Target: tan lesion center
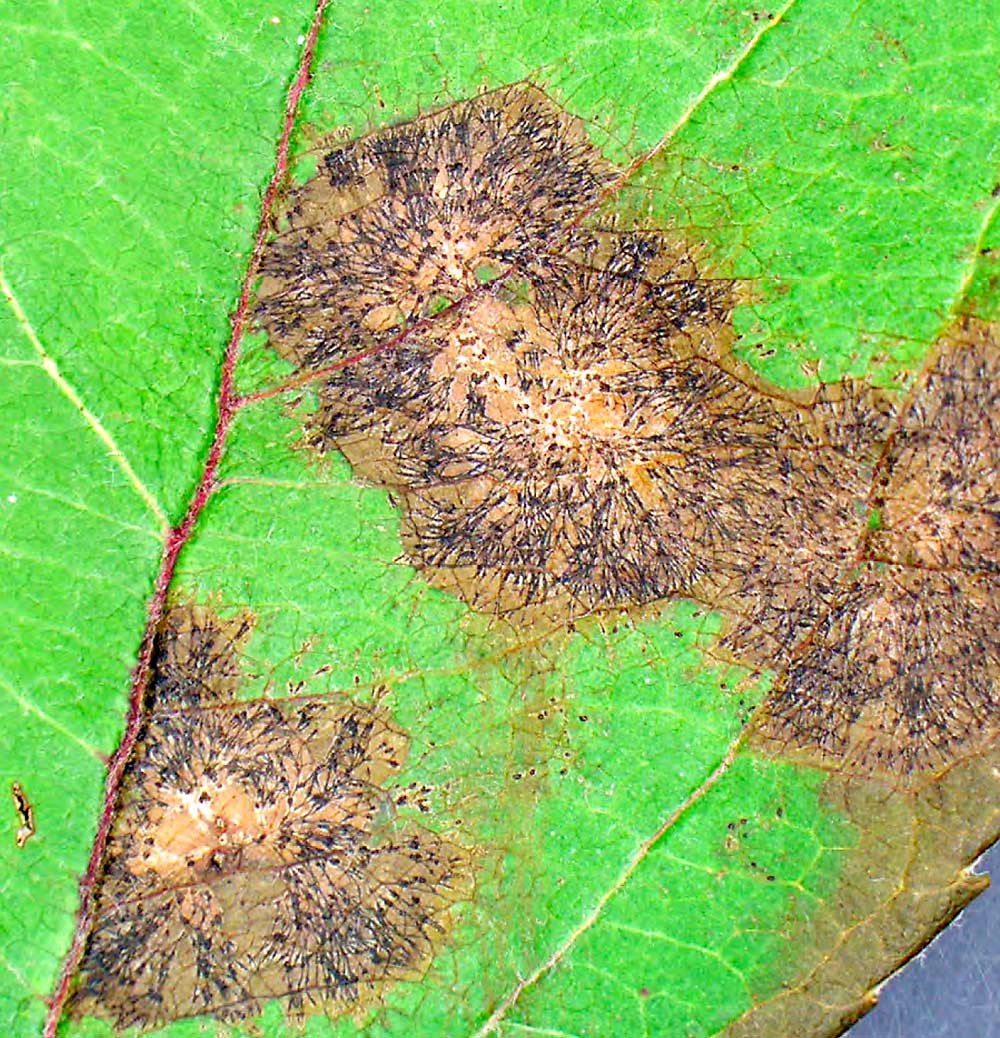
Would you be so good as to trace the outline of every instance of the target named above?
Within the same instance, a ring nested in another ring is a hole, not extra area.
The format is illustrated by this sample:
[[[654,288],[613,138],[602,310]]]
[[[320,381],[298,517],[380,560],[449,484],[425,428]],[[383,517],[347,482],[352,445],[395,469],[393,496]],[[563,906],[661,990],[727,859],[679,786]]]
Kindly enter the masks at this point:
[[[160,789],[148,816],[148,834],[142,842],[143,852],[128,859],[127,866],[136,875],[154,872],[164,884],[198,882],[248,866],[278,866],[294,859],[296,851],[280,847],[274,839],[286,821],[308,815],[314,823],[350,827],[365,833],[372,825],[373,805],[366,799],[350,792],[335,796],[319,807],[307,803],[307,791],[293,786],[289,794],[259,803],[236,781],[220,782],[205,778],[192,790]]]
[[[480,227],[473,226],[466,216],[459,214],[455,219],[448,220],[435,216],[428,220],[419,240],[414,240],[405,256],[413,257],[413,262],[405,262],[405,282],[393,286],[395,298],[392,302],[378,303],[369,307],[361,317],[361,325],[373,333],[384,332],[396,327],[410,315],[426,311],[434,300],[442,297],[450,301],[464,296],[478,287],[476,272],[482,264],[482,257],[490,252],[505,235],[505,228],[498,224],[487,223]],[[405,207],[405,199],[394,199],[388,204],[399,209]],[[405,215],[401,210],[395,217],[401,226],[405,226]],[[341,235],[347,242],[353,238],[353,232]]]
[[[262,843],[275,822],[273,804],[264,809],[257,808],[246,790],[232,782],[221,784],[204,778],[194,789],[161,791],[162,798],[149,812],[149,834],[145,852],[128,860],[128,867],[135,875],[153,871],[165,882],[190,881],[212,870],[223,871],[239,862],[244,849]]]
[[[600,448],[603,444],[619,442],[623,445],[634,442],[634,431],[629,429],[629,398],[606,387],[608,381],[626,370],[626,363],[612,358],[587,368],[568,365],[551,333],[542,327],[532,304],[511,304],[491,296],[476,302],[447,333],[431,364],[430,381],[448,386],[444,410],[434,417],[444,426],[455,430],[463,442],[478,421],[469,414],[469,400],[474,394],[481,400],[482,422],[508,430],[513,437],[523,437],[537,456],[544,458],[557,451],[574,471],[598,478],[608,470],[607,460]]]

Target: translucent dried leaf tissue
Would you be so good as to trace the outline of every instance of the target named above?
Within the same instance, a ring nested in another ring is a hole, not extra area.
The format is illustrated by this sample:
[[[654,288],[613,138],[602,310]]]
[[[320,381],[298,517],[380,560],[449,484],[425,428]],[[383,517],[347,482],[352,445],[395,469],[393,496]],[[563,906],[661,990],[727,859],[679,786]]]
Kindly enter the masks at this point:
[[[342,451],[360,477],[389,488],[403,509],[402,540],[407,559],[430,581],[489,613],[514,615],[537,606],[571,619],[598,610],[693,596],[727,617],[721,647],[739,661],[780,675],[758,725],[772,747],[808,749],[816,759],[899,774],[941,766],[992,736],[996,702],[995,553],[996,430],[991,425],[996,347],[985,327],[974,326],[978,345],[949,349],[898,414],[892,398],[851,380],[798,395],[766,382],[733,356],[730,314],[738,293],[732,282],[700,273],[694,256],[705,250],[654,227],[622,230],[589,215],[614,173],[572,120],[532,84],[508,87],[335,148],[289,200],[284,226],[266,252],[258,313],[273,348],[314,376],[320,404],[306,420],[313,448]],[[896,566],[940,565],[941,552],[986,564],[970,586],[946,574],[886,573],[878,547],[902,536],[911,547]],[[915,682],[914,658],[939,672],[915,691],[892,686],[887,667]],[[958,511],[940,496],[965,493]],[[934,502],[906,502],[921,493],[938,495]]]
[[[369,1002],[395,981],[419,977],[448,928],[448,909],[472,895],[471,859],[466,851],[423,827],[393,823],[394,797],[386,785],[403,765],[408,740],[379,705],[360,705],[338,695],[278,700],[235,700],[240,678],[238,652],[252,625],[246,614],[225,621],[204,605],[175,605],[165,616],[157,639],[147,715],[107,851],[94,928],[89,939],[74,1004],[76,1012],[110,1015],[117,1025],[150,1025],[204,1013],[231,1020],[257,1012],[266,999],[281,998],[294,1013],[319,1005],[334,1014]]]

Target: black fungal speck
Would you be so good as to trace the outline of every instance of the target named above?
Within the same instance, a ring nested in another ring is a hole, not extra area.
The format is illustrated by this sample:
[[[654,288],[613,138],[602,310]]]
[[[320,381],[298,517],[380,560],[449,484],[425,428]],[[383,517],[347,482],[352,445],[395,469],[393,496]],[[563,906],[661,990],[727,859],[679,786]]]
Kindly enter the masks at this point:
[[[156,1026],[184,1017],[207,1013],[228,1021],[257,1013],[262,1000],[279,997],[294,1014],[316,1007],[339,1014],[377,996],[386,985],[422,972],[445,932],[451,907],[472,894],[469,854],[428,829],[381,822],[389,795],[382,786],[400,768],[408,740],[381,708],[358,705],[340,697],[287,701],[233,701],[241,679],[238,653],[253,623],[246,613],[227,621],[202,605],[176,605],[167,612],[157,633],[145,720],[106,853],[93,927],[86,947],[73,1004],[74,1013],[110,1016],[117,1026]]]

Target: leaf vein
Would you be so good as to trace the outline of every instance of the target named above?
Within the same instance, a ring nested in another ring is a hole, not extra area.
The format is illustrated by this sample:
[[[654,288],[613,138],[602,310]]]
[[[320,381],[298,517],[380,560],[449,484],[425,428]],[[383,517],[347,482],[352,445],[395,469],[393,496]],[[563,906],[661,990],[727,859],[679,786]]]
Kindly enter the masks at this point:
[[[133,488],[156,519],[161,534],[165,535],[169,528],[169,522],[164,511],[150,490],[142,481],[112,436],[99,419],[83,402],[76,390],[61,373],[55,361],[46,351],[12,289],[1,267],[0,269],[0,288],[11,309],[20,328],[39,356],[41,367],[70,402],[104,445],[110,458],[122,471]]]
[[[970,260],[964,267],[949,310],[948,323],[959,314],[959,310],[967,295],[974,281],[979,268],[979,259],[982,252],[987,235],[995,219],[1000,211],[1000,193],[998,193],[987,207],[970,251]]]
[[[724,756],[709,774],[664,820],[657,829],[638,845],[615,880],[599,898],[593,908],[570,932],[550,956],[529,975],[518,982],[498,1004],[490,1016],[472,1038],[482,1038],[494,1032],[524,991],[536,983],[562,961],[583,935],[594,926],[611,900],[626,884],[664,834],[674,826],[685,813],[707,793],[728,770],[744,740],[745,730],[741,730],[729,746]]]
[[[22,694],[5,678],[0,675],[0,690],[6,693],[8,697],[18,704],[24,712],[32,714],[56,731],[99,760],[103,761],[103,756],[98,749],[86,741],[82,739],[45,711],[33,701]]]

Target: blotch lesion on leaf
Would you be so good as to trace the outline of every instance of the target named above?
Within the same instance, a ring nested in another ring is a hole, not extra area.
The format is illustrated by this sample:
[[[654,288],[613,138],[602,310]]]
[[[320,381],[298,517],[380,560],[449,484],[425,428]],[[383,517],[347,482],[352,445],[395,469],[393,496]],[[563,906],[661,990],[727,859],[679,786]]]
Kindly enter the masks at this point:
[[[938,347],[893,436],[876,493],[881,518],[878,532],[871,535],[871,554],[918,567],[958,569],[972,573],[1000,574],[1000,355],[996,325],[970,320],[947,336]]]
[[[872,480],[895,413],[891,401],[881,393],[852,380],[820,386],[806,406],[796,407],[780,439],[770,445],[781,475],[769,484],[748,490],[758,500],[762,515],[753,539],[729,546],[738,556],[695,592],[700,598],[723,613],[724,627],[720,645],[724,653],[752,666],[780,669],[783,662],[836,600],[858,559],[859,539],[867,523]]]
[[[391,489],[403,509],[403,540],[408,560],[432,582],[457,593],[477,609],[504,613],[543,603],[573,613],[649,602],[689,589],[713,569],[712,555],[737,529],[746,541],[756,536],[760,510],[750,488],[781,478],[773,445],[788,417],[730,355],[733,283],[700,272],[693,247],[662,231],[576,225],[617,176],[573,119],[531,84],[517,84],[341,146],[323,160],[320,173],[290,195],[287,222],[265,253],[257,314],[275,350],[307,371],[321,372],[307,439],[316,450],[341,450],[359,475]],[[349,356],[356,359],[333,372],[327,366]],[[733,501],[737,483],[748,489]]]
[[[706,472],[752,466],[754,426],[778,420],[772,409],[706,353],[702,339],[721,334],[729,303],[725,290],[713,282],[697,283],[684,259],[668,251],[655,235],[591,231],[577,251],[519,297],[491,293],[413,337],[429,361],[418,407],[408,414],[370,412],[369,433],[341,445],[358,470],[392,488],[403,509],[402,539],[408,558],[431,582],[455,591],[478,609],[503,612],[545,602],[573,613],[653,601],[685,588],[705,572],[727,525],[745,521],[728,509],[724,490],[713,498],[718,508],[706,511],[699,489]],[[691,421],[691,414],[703,408],[706,421]],[[676,305],[680,296],[689,304],[685,313]]]
[[[625,225],[599,205],[622,180],[576,120],[531,83],[514,84],[332,148],[311,180],[291,190],[282,224],[265,251],[256,313],[272,348],[313,380],[316,400],[303,442],[317,452],[339,451],[360,477],[388,489],[400,507],[403,558],[428,580],[482,611],[520,623],[569,623],[586,614],[691,597],[724,614],[718,652],[778,678],[757,723],[759,744],[799,752],[830,766],[902,773],[939,766],[992,735],[995,711],[996,605],[997,551],[996,331],[972,321],[947,340],[901,410],[891,396],[852,379],[797,394],[767,382],[734,357],[731,315],[743,289],[711,273],[700,248],[658,227]],[[960,681],[961,659],[974,674]]]
[[[939,771],[991,744],[1000,732],[1000,352],[997,326],[966,318],[937,345],[888,436],[873,481],[869,506],[879,515],[876,523],[866,522],[860,532],[854,564],[788,647],[786,659],[759,721],[759,736],[770,746],[799,753],[835,769],[865,773],[884,772],[910,779]]]
[[[151,1026],[202,1013],[228,1020],[254,1014],[267,999],[281,999],[295,1015],[317,1007],[336,1014],[369,1003],[395,982],[420,977],[449,926],[452,906],[472,895],[472,860],[466,849],[423,827],[396,819],[392,780],[404,763],[408,741],[381,703],[363,704],[334,695],[283,700],[234,700],[241,679],[239,652],[253,624],[248,613],[224,620],[208,607],[189,603],[172,606],[159,625],[153,659],[146,714],[138,747],[130,765],[105,858],[96,912],[72,1003],[75,1013],[108,1016],[119,1026]]]
[[[581,207],[595,203],[616,173],[589,142],[581,121],[558,108],[536,86],[516,83],[334,147],[321,159],[319,173],[291,193],[281,226],[263,258],[257,313],[275,349],[285,358],[304,367],[318,368],[371,347],[422,317],[462,297],[512,265],[529,265],[539,251]],[[362,393],[379,374],[390,397],[397,392],[392,374],[407,367],[408,350],[384,351],[361,368]],[[338,389],[351,389],[348,375]]]

